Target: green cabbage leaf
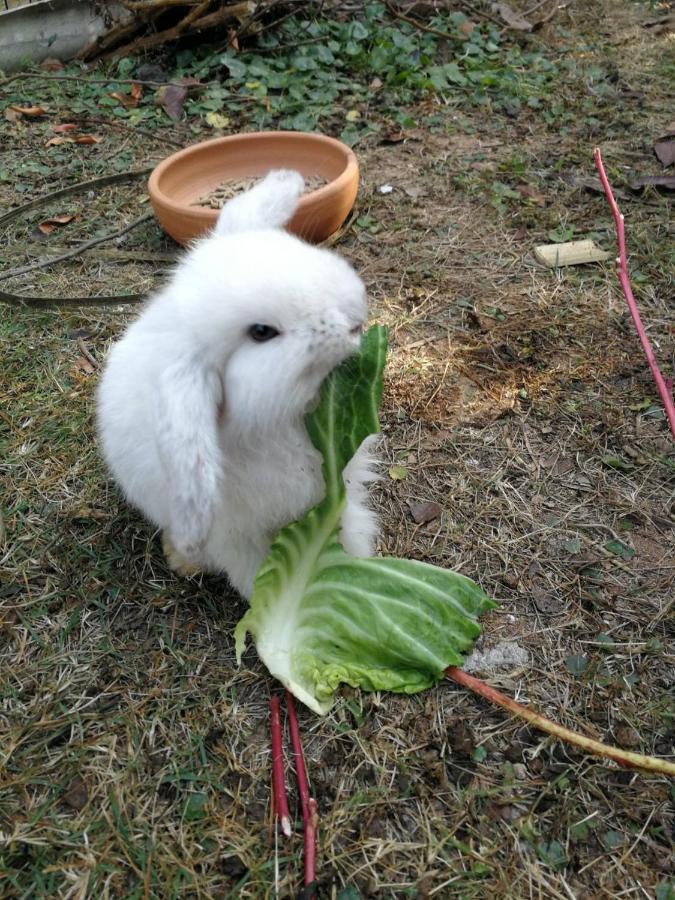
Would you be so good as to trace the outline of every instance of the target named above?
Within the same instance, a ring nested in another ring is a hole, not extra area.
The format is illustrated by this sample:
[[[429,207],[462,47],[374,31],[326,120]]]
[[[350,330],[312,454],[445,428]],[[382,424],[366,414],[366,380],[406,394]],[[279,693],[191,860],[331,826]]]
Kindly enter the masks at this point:
[[[378,413],[387,343],[386,328],[373,325],[363,336],[360,352],[335,370],[323,384],[318,407],[306,417],[306,426],[312,442],[322,454],[326,491],[324,499],[300,520],[280,530],[257,576],[248,610],[235,629],[236,653],[239,662],[249,633],[253,636],[259,655],[269,670],[300,700],[317,713],[326,714],[333,704],[335,691],[341,683],[369,690],[384,690],[412,693],[428,688],[441,678],[446,667],[460,664],[480,632],[479,615],[495,605],[476,584],[462,575],[418,561],[381,557],[364,559],[347,555],[339,541],[340,523],[346,500],[342,471],[366,437],[379,431]]]

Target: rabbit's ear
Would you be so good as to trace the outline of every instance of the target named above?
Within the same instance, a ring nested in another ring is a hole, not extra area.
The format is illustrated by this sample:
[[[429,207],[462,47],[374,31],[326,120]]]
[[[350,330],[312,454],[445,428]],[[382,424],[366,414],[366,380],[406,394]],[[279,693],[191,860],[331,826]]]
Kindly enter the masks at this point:
[[[170,537],[176,549],[188,556],[197,550],[205,539],[212,524],[215,504],[222,475],[222,454],[218,438],[218,415],[223,401],[221,381],[217,373],[204,368],[196,359],[178,359],[161,376],[157,413],[157,436],[159,453],[168,476],[166,487],[170,510]]]
[[[281,228],[292,218],[304,189],[304,179],[298,172],[287,170],[273,170],[256,186],[230,200],[223,208],[219,216],[215,229],[215,234],[224,234],[268,228]]]

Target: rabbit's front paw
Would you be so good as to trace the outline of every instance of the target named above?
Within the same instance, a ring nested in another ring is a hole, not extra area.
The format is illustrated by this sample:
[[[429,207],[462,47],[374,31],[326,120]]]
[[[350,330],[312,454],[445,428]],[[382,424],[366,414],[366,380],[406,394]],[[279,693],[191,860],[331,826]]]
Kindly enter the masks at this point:
[[[201,570],[200,566],[196,564],[186,556],[176,549],[166,531],[162,531],[162,549],[168,565],[172,571],[182,577],[189,577],[198,574]]]

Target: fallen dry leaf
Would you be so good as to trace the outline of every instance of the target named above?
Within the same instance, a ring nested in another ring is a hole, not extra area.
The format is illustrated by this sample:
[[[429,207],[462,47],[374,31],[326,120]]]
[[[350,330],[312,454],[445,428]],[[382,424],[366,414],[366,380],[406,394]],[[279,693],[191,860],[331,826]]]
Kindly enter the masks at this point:
[[[468,19],[466,19],[459,25],[458,29],[461,39],[468,39],[476,28],[476,24]]]
[[[21,114],[16,111],[10,107],[9,107],[4,110],[4,116],[7,121],[14,123],[19,122],[22,118]]]
[[[218,129],[224,129],[229,125],[230,121],[228,117],[214,111],[207,113],[205,118],[207,123],[212,127]]]
[[[59,216],[55,216],[43,221],[37,226],[38,230],[44,234],[48,234],[54,231],[59,226],[65,225],[72,221],[76,217],[73,215],[61,215]]]
[[[86,375],[93,374],[96,370],[95,366],[88,360],[85,357],[81,356],[76,358],[70,373],[80,373]]]
[[[655,154],[663,166],[665,168],[675,163],[675,134],[669,134],[660,138],[654,143],[653,148]]]
[[[545,206],[546,202],[545,197],[532,186],[527,184],[523,185],[517,185],[515,189],[523,198],[533,200],[538,206]]]
[[[64,68],[64,64],[58,59],[49,57],[44,59],[40,65],[40,67],[43,71],[52,72],[60,71]]]
[[[418,524],[425,524],[439,517],[441,513],[441,508],[437,503],[430,501],[416,501],[408,503],[413,520]]]
[[[497,14],[509,27],[515,30],[528,32],[532,30],[533,26],[526,18],[505,3],[493,3],[491,8],[492,12]]]
[[[392,130],[383,137],[381,142],[384,144],[394,144],[399,143],[405,140],[406,134],[403,130]]]
[[[63,123],[50,126],[52,131],[57,134],[62,134],[69,133],[77,129],[77,125],[74,123]]]
[[[111,92],[107,95],[116,100],[125,108],[133,108],[137,107],[139,102],[143,95],[141,86],[134,82],[129,93],[124,93],[120,91]]]
[[[63,802],[74,810],[79,811],[85,807],[89,798],[87,785],[80,776],[76,776],[70,783],[65,794],[62,797]]]
[[[72,513],[72,519],[80,519],[100,521],[106,521],[109,517],[109,513],[103,510],[99,510],[88,507],[81,507]]]
[[[47,110],[41,106],[35,106],[23,107],[16,105],[10,105],[9,109],[13,110],[23,116],[30,117],[40,117],[47,114]]]
[[[56,146],[64,144],[82,144],[87,145],[100,143],[103,139],[102,137],[90,134],[80,134],[78,135],[71,135],[54,137],[47,141],[45,146]]]
[[[183,104],[188,92],[187,86],[169,85],[164,85],[155,92],[154,99],[155,104],[162,107],[170,118],[174,121],[179,121],[183,113]]]

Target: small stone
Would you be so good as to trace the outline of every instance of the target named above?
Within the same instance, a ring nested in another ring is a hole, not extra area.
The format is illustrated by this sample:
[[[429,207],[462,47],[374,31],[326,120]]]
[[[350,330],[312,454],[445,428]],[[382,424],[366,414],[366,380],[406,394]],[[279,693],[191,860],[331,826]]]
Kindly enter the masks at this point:
[[[522,763],[513,763],[513,769],[515,777],[520,780],[524,780],[527,779],[528,775],[527,767]]]
[[[410,512],[414,521],[418,524],[424,524],[440,517],[441,513],[441,508],[437,503],[430,501],[418,501],[409,503]]]

